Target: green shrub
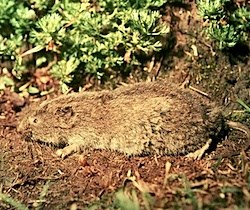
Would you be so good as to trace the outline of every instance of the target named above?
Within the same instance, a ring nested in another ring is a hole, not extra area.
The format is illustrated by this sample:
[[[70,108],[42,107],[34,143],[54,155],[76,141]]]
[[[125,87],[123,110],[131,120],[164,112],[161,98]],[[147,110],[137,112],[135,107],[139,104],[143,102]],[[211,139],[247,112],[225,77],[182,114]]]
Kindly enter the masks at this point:
[[[246,42],[249,38],[250,22],[250,12],[249,8],[245,7],[241,7],[237,5],[234,1],[228,0],[216,0],[212,1],[206,0],[197,0],[197,4],[201,15],[208,24],[206,31],[211,38],[215,40],[218,44],[219,49],[229,48],[233,47],[237,44]]]
[[[37,62],[43,67],[54,59],[57,61],[53,66],[50,72],[56,79],[60,81],[61,86],[65,92],[69,86],[76,82],[78,86],[82,86],[79,79],[85,74],[89,74],[93,75],[99,79],[110,76],[110,72],[113,72],[131,69],[141,64],[139,57],[150,57],[153,53],[162,49],[162,44],[159,39],[169,32],[169,27],[159,22],[161,15],[156,9],[164,4],[164,0],[102,0],[92,1],[86,0],[72,1],[68,0],[60,1],[30,0],[23,1],[7,0],[2,0],[0,4],[0,56],[5,60],[12,60],[15,64],[12,72],[18,79],[22,79],[23,76],[28,70],[27,62],[24,62],[24,58],[30,54],[34,54],[36,59],[47,58],[41,62]]]

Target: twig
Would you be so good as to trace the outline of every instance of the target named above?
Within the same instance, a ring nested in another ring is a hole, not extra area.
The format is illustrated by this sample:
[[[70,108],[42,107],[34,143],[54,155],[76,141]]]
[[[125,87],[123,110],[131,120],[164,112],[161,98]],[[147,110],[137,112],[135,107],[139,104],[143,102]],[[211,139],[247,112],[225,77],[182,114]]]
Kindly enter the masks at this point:
[[[190,85],[188,87],[192,90],[210,99],[210,96],[206,93]]]

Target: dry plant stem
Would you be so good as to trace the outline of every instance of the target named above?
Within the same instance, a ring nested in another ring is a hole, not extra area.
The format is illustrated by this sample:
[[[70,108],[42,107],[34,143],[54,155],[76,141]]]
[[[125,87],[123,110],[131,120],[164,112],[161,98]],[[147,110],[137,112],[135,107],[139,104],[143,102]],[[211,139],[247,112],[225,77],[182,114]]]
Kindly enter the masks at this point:
[[[245,133],[247,137],[247,141],[244,151],[247,151],[250,147],[250,131],[248,127],[241,123],[232,121],[227,121],[227,123],[230,128],[238,130]]]
[[[191,86],[192,85],[187,86],[192,90],[200,94],[209,98],[210,98],[208,94],[196,88]]]
[[[246,152],[249,150],[250,146],[250,132],[249,128],[245,125],[241,123],[232,121],[227,120],[229,121],[226,122],[229,127],[233,129],[238,130],[246,134],[247,138],[247,140],[245,148],[244,147],[243,151]],[[235,151],[237,152],[233,152],[229,154],[225,154],[218,156],[218,155],[212,158],[213,159],[223,158],[227,158],[235,156],[240,154],[240,151]]]

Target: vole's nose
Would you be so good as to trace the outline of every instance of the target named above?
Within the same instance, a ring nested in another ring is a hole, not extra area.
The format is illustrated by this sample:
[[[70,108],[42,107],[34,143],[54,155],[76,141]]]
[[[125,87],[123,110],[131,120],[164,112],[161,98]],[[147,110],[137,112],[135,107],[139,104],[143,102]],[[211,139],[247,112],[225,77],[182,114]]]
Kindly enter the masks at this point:
[[[23,132],[24,132],[28,129],[30,125],[33,125],[37,123],[39,121],[34,117],[28,117],[28,120],[27,118],[24,120],[23,120],[19,123],[17,127],[17,131],[22,133]]]

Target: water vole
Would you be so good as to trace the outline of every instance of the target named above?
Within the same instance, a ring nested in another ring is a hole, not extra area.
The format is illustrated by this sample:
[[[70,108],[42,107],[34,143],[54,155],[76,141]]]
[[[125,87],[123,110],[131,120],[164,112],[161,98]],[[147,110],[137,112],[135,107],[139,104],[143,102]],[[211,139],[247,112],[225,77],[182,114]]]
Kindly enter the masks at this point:
[[[227,124],[224,119],[221,110],[213,103],[206,98],[188,89],[184,89],[176,85],[161,81],[157,81],[152,83],[140,83],[119,88],[113,91],[87,92],[64,95],[42,103],[21,120],[17,130],[22,132],[25,139],[43,142],[55,145],[61,148],[57,152],[58,155],[64,157],[79,150],[92,149],[104,149],[113,150],[130,155],[141,155],[150,154],[173,155],[186,154],[190,153],[194,158],[200,158],[209,145],[205,143],[217,141],[223,131],[227,129]]]

